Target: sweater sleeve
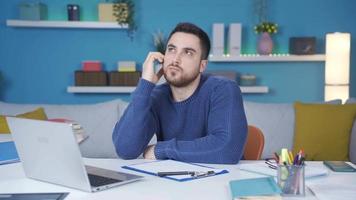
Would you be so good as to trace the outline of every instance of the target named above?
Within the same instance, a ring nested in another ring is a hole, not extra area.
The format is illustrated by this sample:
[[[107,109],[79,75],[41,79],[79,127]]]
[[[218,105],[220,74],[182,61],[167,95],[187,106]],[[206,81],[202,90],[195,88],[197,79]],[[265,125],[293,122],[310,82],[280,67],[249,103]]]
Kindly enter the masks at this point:
[[[247,134],[247,123],[242,101],[241,91],[235,83],[230,83],[226,84],[221,84],[214,89],[213,93],[210,97],[210,107],[207,125],[207,132],[206,136],[189,141],[181,141],[174,139],[166,141],[161,141],[156,144],[155,151],[155,155],[157,159],[170,159],[179,160],[187,162],[214,163],[231,164],[238,163],[242,156]]]
[[[125,111],[123,115],[117,123],[113,131],[112,139],[117,153],[121,158],[126,159],[133,159],[138,157],[144,151],[153,135],[156,131],[156,119],[152,111],[151,100],[151,93],[156,84],[152,83],[141,78],[136,89],[133,93],[131,102]]]

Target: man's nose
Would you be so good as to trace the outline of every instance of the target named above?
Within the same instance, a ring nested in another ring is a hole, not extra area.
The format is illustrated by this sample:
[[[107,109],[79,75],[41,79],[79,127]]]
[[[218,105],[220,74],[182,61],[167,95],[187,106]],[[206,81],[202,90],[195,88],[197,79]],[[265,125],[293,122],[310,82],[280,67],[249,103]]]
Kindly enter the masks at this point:
[[[181,53],[177,52],[179,53],[176,53],[173,60],[174,64],[180,64],[181,60]]]

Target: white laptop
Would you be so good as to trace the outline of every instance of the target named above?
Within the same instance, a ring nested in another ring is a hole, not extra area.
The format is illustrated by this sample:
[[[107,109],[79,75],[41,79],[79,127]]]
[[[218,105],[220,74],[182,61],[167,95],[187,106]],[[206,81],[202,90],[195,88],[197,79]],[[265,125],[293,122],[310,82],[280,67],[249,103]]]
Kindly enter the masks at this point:
[[[43,181],[57,184],[90,192],[95,192],[142,179],[144,177],[131,174],[103,169],[84,165],[77,142],[70,124],[64,123],[25,119],[11,117],[7,117],[7,119],[17,151],[27,177]]]

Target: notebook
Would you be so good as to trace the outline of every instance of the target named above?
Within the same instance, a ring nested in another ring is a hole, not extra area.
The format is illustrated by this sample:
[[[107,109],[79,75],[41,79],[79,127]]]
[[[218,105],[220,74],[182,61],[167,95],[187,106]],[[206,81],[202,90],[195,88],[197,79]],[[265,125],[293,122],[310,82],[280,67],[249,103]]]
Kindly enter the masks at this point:
[[[16,118],[12,117],[7,117],[7,121],[10,128],[15,145],[25,173],[27,177],[34,179],[69,187],[78,189],[89,192],[95,192],[121,185],[142,179],[143,177],[127,173],[115,171],[84,165],[77,141],[76,141],[71,124],[37,120]]]
[[[157,176],[159,171],[160,172],[184,172],[182,171],[191,172],[199,172],[203,173],[206,172],[213,171],[213,173],[208,174],[205,176],[194,177],[194,176],[188,174],[186,175],[176,175],[166,176],[162,177],[165,178],[181,182],[186,181],[217,175],[228,173],[228,171],[224,169],[218,169],[205,166],[201,165],[183,162],[172,160],[158,160],[156,161],[147,162],[126,166],[122,166],[122,169],[123,168],[139,172]]]
[[[67,197],[69,193],[13,193],[15,194],[7,193],[0,193],[0,199],[3,200],[61,200],[65,199],[66,195]]]
[[[281,190],[278,186],[273,177],[264,177],[260,178],[247,179],[235,180],[229,182],[229,183],[232,196],[232,199],[253,199],[259,198],[266,199],[280,199]]]
[[[14,142],[0,142],[0,165],[3,164],[8,164],[12,163],[19,162],[19,158],[17,152]]]

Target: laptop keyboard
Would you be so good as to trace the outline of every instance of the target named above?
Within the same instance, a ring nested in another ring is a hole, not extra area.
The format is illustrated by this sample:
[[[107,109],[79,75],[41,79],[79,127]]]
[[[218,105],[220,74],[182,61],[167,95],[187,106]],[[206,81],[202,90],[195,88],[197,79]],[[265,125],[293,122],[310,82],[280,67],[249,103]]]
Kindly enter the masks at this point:
[[[122,182],[119,180],[110,178],[96,175],[92,174],[88,174],[89,179],[91,186],[97,187],[105,185],[114,184],[112,183]]]

